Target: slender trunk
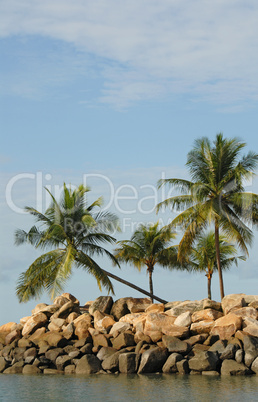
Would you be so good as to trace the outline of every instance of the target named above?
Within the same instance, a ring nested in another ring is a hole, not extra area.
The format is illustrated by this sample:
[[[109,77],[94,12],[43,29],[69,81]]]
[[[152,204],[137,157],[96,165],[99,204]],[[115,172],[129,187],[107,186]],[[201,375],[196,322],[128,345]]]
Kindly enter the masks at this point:
[[[224,289],[222,271],[221,266],[220,255],[219,236],[219,230],[218,221],[216,218],[215,223],[215,237],[216,255],[217,265],[219,277],[220,289],[221,299],[225,298],[224,297]]]
[[[212,299],[211,290],[211,274],[209,273],[207,274],[208,284],[208,299],[212,300],[210,299]]]
[[[150,293],[135,285],[127,281],[122,279],[115,275],[110,273],[107,271],[103,269],[101,270],[108,276],[138,291],[160,302],[166,304],[167,302],[167,301],[160,298]]]
[[[151,267],[148,268],[149,278],[149,287],[151,296],[151,300],[153,304],[153,285],[152,276],[153,268]]]

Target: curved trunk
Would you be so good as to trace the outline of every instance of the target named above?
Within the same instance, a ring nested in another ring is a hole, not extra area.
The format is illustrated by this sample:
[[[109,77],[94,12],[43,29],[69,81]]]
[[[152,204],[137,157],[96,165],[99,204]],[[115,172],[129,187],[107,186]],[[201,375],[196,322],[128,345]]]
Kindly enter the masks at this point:
[[[148,296],[152,299],[154,299],[160,302],[166,304],[167,302],[167,301],[162,299],[135,285],[127,281],[122,279],[115,275],[110,273],[107,271],[103,269],[101,270],[108,276],[126,285]]]
[[[222,271],[221,266],[220,255],[219,236],[219,228],[218,221],[216,218],[215,223],[215,238],[216,254],[216,258],[218,271],[219,277],[220,289],[221,299],[225,298],[224,297],[224,289]]]

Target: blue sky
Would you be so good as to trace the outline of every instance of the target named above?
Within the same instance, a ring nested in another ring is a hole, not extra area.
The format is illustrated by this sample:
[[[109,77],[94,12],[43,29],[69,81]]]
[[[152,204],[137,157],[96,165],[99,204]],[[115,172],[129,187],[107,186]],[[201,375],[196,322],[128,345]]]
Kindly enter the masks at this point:
[[[154,211],[155,200],[161,201],[162,194],[156,190],[156,181],[162,177],[187,177],[185,166],[187,152],[191,149],[194,139],[204,136],[214,139],[217,133],[222,131],[226,137],[237,136],[247,143],[246,150],[258,151],[257,126],[258,74],[257,29],[258,7],[256,1],[217,1],[213,4],[204,0],[191,1],[183,0],[138,0],[60,1],[10,0],[0,5],[0,89],[1,147],[0,152],[1,174],[1,211],[0,322],[17,321],[23,316],[29,315],[35,301],[20,306],[15,295],[15,284],[20,273],[26,269],[38,254],[28,246],[15,248],[13,233],[17,227],[27,229],[33,224],[33,220],[20,212],[25,205],[36,206],[44,209],[48,203],[43,187],[47,185],[53,192],[58,192],[63,182],[77,185],[87,177],[92,190],[90,199],[103,195],[107,206],[119,215],[124,232],[118,238],[129,238],[135,223],[163,219],[164,223],[170,218],[169,212],[157,217]],[[171,272],[158,268],[154,274],[154,289],[156,294],[171,300],[196,299],[206,297],[206,278],[201,275]],[[248,260],[225,275],[225,293],[257,293],[257,239]],[[82,304],[100,295],[95,281],[82,271],[76,271],[64,290],[75,294]],[[129,266],[123,266],[120,273],[104,260],[99,262],[106,268],[147,289],[148,281],[144,272],[139,273]],[[116,298],[128,295],[141,296],[115,282]],[[218,277],[213,278],[213,298],[219,300]],[[257,179],[252,180],[247,189],[258,193]],[[51,302],[45,293],[39,301]]]

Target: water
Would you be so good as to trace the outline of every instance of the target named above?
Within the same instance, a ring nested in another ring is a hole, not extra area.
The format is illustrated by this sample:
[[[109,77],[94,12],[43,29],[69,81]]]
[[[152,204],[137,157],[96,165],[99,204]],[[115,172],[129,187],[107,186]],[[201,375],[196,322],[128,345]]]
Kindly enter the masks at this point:
[[[18,374],[16,375],[0,374],[0,402],[25,401],[27,402],[34,401],[42,402],[47,401],[70,401],[74,402],[91,401],[119,402],[136,401],[169,401],[188,402],[231,401],[238,402],[258,401],[258,376],[246,377],[219,377],[166,375],[161,374],[139,375],[94,375],[86,376],[40,375],[26,375]]]

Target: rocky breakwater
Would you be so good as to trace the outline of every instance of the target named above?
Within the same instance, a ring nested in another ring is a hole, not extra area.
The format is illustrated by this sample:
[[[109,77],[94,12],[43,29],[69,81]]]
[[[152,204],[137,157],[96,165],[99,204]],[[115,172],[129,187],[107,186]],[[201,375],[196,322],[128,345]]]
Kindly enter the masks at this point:
[[[248,296],[244,294],[227,295],[220,303],[206,299],[198,301],[171,302],[166,304],[151,304],[150,300],[145,298],[123,298],[114,302],[110,296],[102,296],[82,307],[76,298],[67,292],[55,299],[52,305],[37,304],[31,316],[22,318],[19,324],[10,322],[0,327],[0,373],[47,374],[71,374],[82,375],[94,373],[149,373],[158,372],[165,373],[215,375],[245,375],[258,374],[258,296]]]

